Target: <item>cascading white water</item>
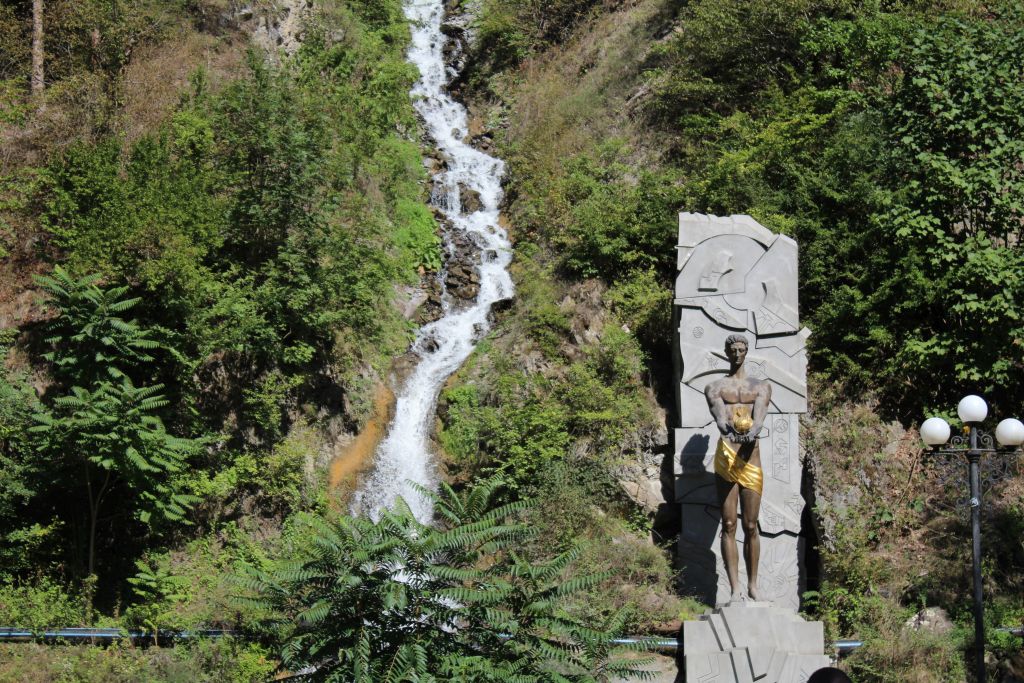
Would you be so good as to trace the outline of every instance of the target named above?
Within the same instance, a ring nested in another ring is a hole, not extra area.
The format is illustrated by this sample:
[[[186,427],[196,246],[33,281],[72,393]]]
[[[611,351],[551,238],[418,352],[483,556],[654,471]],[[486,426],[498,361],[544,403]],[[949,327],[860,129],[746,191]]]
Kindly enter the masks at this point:
[[[492,303],[512,297],[514,289],[507,267],[511,260],[511,246],[498,221],[504,163],[462,142],[469,132],[466,109],[445,93],[449,77],[442,52],[447,39],[441,29],[445,0],[408,0],[404,11],[412,26],[412,42],[407,59],[417,66],[422,76],[410,92],[414,103],[437,147],[447,161],[447,169],[435,176],[431,202],[449,219],[450,231],[468,233],[481,248],[481,261],[477,266],[481,284],[477,298],[468,308],[454,308],[446,290],[442,294],[444,317],[421,328],[411,350],[421,358],[397,396],[395,417],[375,455],[374,469],[360,485],[353,501],[353,511],[377,518],[383,508],[391,507],[398,496],[404,497],[420,521],[428,521],[433,514],[429,503],[409,485],[411,481],[433,489],[437,480],[436,468],[428,446],[428,435],[434,418],[439,391],[448,377],[460,367],[489,326],[488,316]],[[461,208],[460,184],[479,193],[481,209],[467,214]]]

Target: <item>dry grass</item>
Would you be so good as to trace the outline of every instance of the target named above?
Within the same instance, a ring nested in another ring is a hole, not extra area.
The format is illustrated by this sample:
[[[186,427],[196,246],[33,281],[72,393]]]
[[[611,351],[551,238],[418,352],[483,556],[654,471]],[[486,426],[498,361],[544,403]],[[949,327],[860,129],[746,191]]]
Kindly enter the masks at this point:
[[[855,680],[868,680],[883,683],[958,683],[966,680],[964,661],[958,645],[945,636],[922,632],[905,631],[901,620],[894,614],[884,622],[876,635],[866,642],[865,647],[858,651],[843,663],[843,668],[850,672]]]
[[[529,58],[498,87],[512,104],[507,136],[511,142],[521,144],[538,176],[555,171],[563,159],[591,148],[607,138],[616,138],[631,143],[626,146],[640,155],[656,156],[655,146],[640,139],[644,132],[630,117],[629,100],[642,89],[642,66],[652,45],[666,4],[663,0],[643,0],[624,4],[613,12],[604,13],[575,32],[570,41],[541,55]]]
[[[183,31],[177,38],[149,47],[134,60],[125,73],[123,83],[123,132],[129,143],[159,128],[175,110],[183,93],[189,90],[189,77],[200,68],[205,70],[209,86],[214,90],[240,75],[244,64],[244,55],[248,40],[246,36],[236,34],[218,37],[192,31]]]

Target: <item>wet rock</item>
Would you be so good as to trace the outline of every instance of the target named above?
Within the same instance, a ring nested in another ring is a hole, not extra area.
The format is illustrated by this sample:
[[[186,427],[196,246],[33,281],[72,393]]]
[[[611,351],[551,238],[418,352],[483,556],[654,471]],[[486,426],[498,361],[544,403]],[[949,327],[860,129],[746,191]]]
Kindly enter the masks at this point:
[[[515,302],[515,298],[506,298],[493,303],[491,309],[492,314],[503,313],[511,309]]]
[[[480,276],[476,264],[480,263],[481,249],[474,235],[463,233],[450,233],[448,248],[447,269],[445,275],[445,284],[449,292],[458,299],[466,301],[474,301],[479,293]]]
[[[449,74],[453,77],[448,89],[453,93],[458,91],[462,87],[458,77],[464,72],[468,62],[469,50],[473,39],[472,24],[473,18],[459,2],[450,7],[446,7],[445,18],[441,26],[441,31],[447,39],[442,50],[444,61]]]
[[[482,204],[479,193],[463,184],[459,184],[459,188],[460,202],[463,213],[473,213],[482,209]]]
[[[469,140],[469,144],[482,151],[489,153],[493,150],[493,134],[489,132],[474,136],[471,136]]]
[[[438,155],[429,155],[423,158],[423,164],[429,175],[432,176],[447,170],[447,161]]]
[[[474,301],[479,293],[479,286],[471,284],[467,284],[456,288],[453,293],[460,298],[469,301]]]
[[[419,307],[414,319],[417,324],[422,325],[435,321],[441,318],[443,314],[442,289],[441,282],[435,277],[430,277],[428,281],[424,283],[425,295],[425,299]]]
[[[437,351],[439,347],[437,340],[432,337],[426,337],[422,339],[420,344],[420,348],[423,352],[428,353],[433,353]]]
[[[408,352],[397,358],[391,365],[392,385],[395,390],[400,390],[408,378],[415,369],[420,360],[418,355],[412,352]]]
[[[446,282],[449,292],[461,299],[474,301],[479,292],[480,277],[475,267],[470,266],[463,262],[457,262],[449,266],[446,278]]]

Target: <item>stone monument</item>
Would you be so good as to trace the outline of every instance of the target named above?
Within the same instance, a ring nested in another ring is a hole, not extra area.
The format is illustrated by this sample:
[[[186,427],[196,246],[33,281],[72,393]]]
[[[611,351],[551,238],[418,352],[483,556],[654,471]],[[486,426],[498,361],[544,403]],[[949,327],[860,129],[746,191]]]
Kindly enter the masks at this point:
[[[674,305],[678,427],[674,432],[677,501],[681,506],[681,532],[678,546],[685,591],[713,604],[724,604],[733,597],[719,543],[722,516],[714,471],[714,456],[721,432],[711,413],[705,391],[711,383],[729,376],[730,367],[724,344],[729,335],[743,335],[749,342],[744,365],[746,377],[768,382],[771,395],[760,432],[755,436],[764,480],[757,526],[760,538],[759,598],[780,607],[798,608],[804,583],[802,573],[801,518],[805,504],[801,491],[802,467],[799,446],[799,415],[806,411],[806,341],[810,333],[799,325],[797,287],[797,245],[791,238],[773,233],[748,216],[719,217],[685,213],[681,214]],[[745,536],[742,523],[736,531],[737,543],[743,547]],[[748,593],[745,574],[739,573],[740,593]]]
[[[748,216],[720,217],[681,213],[674,301],[676,394],[680,423],[674,434],[677,503],[681,504],[681,531],[678,546],[684,591],[717,606],[682,628],[686,681],[717,682],[802,683],[817,669],[828,665],[821,622],[806,622],[796,614],[803,589],[801,519],[805,504],[801,492],[802,465],[799,440],[799,415],[806,411],[806,341],[810,333],[799,325],[797,287],[797,245],[791,238],[773,233]],[[737,571],[741,555],[748,571]]]

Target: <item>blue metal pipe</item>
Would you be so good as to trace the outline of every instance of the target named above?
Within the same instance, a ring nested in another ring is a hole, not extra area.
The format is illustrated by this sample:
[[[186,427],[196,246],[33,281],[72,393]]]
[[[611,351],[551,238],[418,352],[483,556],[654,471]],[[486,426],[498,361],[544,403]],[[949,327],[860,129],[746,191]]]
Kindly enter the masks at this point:
[[[155,633],[143,631],[132,631],[114,628],[69,627],[57,628],[49,628],[42,631],[34,631],[25,628],[0,626],[0,642],[28,642],[32,641],[53,642],[57,641],[76,642],[96,642],[107,643],[119,640],[128,639],[137,642],[153,641]],[[237,634],[235,630],[215,629],[187,631],[161,630],[155,634],[157,641],[170,641],[202,638],[232,636]]]

